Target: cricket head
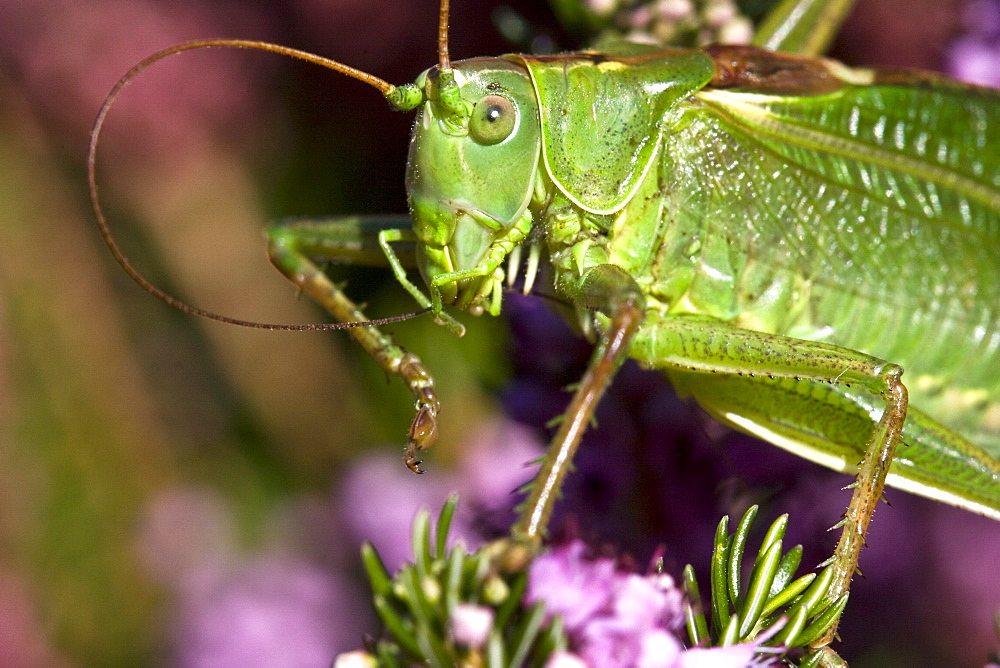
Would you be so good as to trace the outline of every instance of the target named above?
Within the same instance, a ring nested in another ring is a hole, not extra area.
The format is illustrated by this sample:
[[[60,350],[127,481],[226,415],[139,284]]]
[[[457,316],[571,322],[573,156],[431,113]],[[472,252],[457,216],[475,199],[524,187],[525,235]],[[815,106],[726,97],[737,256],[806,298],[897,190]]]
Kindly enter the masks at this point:
[[[162,59],[191,50],[220,47],[267,51],[317,64],[374,87],[397,109],[417,111],[409,157],[407,182],[419,268],[430,288],[430,300],[412,291],[426,310],[431,310],[456,333],[463,331],[461,325],[441,312],[444,303],[474,312],[499,313],[502,275],[499,265],[530,229],[531,218],[527,211],[534,185],[540,148],[537,106],[529,75],[523,67],[505,59],[474,59],[452,64],[448,53],[447,36],[449,0],[441,0],[438,33],[438,65],[422,73],[415,83],[397,87],[373,75],[328,58],[284,46],[251,40],[223,39],[196,40],[169,47],[147,57],[122,76],[105,99],[92,128],[87,162],[90,197],[100,232],[116,260],[137,283],[154,296],[187,313],[240,326],[282,330],[323,330],[383,324],[413,317],[411,313],[373,321],[361,319],[342,323],[304,324],[267,323],[237,319],[188,305],[154,285],[135,268],[119,247],[105,218],[98,191],[96,169],[97,147],[107,114],[124,88],[144,70]]]
[[[501,58],[479,58],[454,63],[447,71],[435,66],[421,74],[413,85],[422,92],[409,151],[406,184],[417,244],[418,266],[434,298],[473,312],[499,312],[502,274],[497,268],[511,248],[522,240],[530,227],[530,214],[526,213],[533,191],[541,147],[537,105],[529,76],[523,67]]]

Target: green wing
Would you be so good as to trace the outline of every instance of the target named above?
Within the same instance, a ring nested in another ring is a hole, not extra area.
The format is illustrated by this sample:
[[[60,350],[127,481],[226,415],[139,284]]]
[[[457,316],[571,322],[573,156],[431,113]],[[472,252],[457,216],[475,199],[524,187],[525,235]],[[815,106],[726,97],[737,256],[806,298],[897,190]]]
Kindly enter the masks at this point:
[[[831,74],[856,81],[819,94],[796,94],[787,87],[778,94],[764,86],[704,90],[696,94],[691,121],[669,138],[666,170],[673,178],[676,223],[703,239],[725,239],[722,250],[702,251],[699,272],[685,296],[692,310],[756,330],[833,343],[903,365],[912,404],[1000,459],[1000,93],[956,84],[934,76],[905,73],[872,74],[828,64]]]

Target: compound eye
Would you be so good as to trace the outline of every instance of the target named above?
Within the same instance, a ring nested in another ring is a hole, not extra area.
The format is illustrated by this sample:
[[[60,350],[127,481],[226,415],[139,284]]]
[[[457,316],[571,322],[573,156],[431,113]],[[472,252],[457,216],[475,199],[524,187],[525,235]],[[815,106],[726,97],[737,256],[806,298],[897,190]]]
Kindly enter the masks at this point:
[[[493,145],[505,140],[513,131],[517,123],[517,109],[513,102],[507,98],[499,95],[487,95],[478,101],[474,107],[469,127],[470,136],[478,143],[484,145]]]

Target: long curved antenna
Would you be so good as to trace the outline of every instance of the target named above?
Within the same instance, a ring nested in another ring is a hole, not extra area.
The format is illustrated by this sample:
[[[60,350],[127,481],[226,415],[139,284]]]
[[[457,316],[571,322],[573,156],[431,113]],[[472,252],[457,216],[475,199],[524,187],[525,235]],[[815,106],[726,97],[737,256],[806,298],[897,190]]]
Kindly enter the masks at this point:
[[[439,70],[447,70],[451,68],[448,41],[448,30],[449,18],[450,0],[441,0],[439,13],[438,36],[438,46]]]
[[[135,268],[120,248],[112,233],[101,206],[96,176],[96,153],[100,136],[107,114],[121,92],[140,72],[160,60],[185,51],[204,48],[221,47],[263,50],[299,59],[326,67],[373,86],[392,101],[394,95],[399,95],[402,91],[382,79],[336,61],[300,50],[261,41],[228,39],[209,39],[185,42],[159,51],[143,59],[118,80],[105,99],[91,130],[87,162],[89,195],[101,235],[116,260],[131,278],[152,295],[185,313],[237,326],[275,330],[302,331],[319,331],[345,329],[358,326],[382,325],[409,319],[426,312],[428,309],[390,317],[360,322],[305,324],[264,323],[233,318],[191,306],[154,285]]]

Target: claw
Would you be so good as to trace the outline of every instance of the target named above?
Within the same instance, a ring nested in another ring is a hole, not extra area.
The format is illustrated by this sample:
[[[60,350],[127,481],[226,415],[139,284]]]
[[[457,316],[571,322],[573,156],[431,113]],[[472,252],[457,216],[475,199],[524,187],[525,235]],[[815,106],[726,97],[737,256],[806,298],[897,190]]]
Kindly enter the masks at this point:
[[[416,458],[416,448],[411,440],[404,449],[404,461],[407,467],[415,474],[423,474],[424,470],[420,468],[422,461]]]
[[[401,357],[399,366],[396,371],[404,380],[416,397],[416,414],[409,428],[407,443],[404,450],[404,461],[409,469],[415,473],[422,473],[418,452],[427,449],[435,442],[438,434],[437,417],[440,406],[434,387],[433,379],[419,358],[408,352]]]
[[[438,434],[436,417],[437,411],[436,406],[431,404],[422,404],[412,422],[409,430],[407,444],[404,451],[404,460],[408,468],[416,474],[424,473],[420,468],[421,461],[417,458],[417,453],[431,446],[436,440]]]

